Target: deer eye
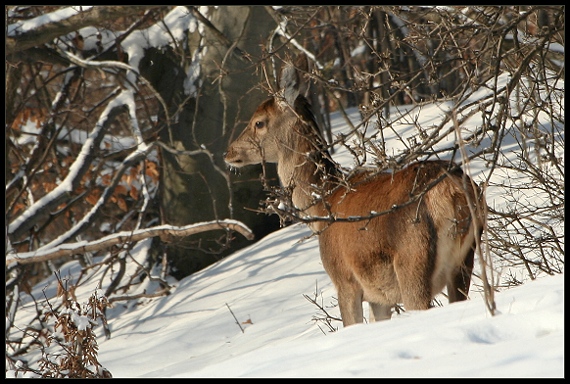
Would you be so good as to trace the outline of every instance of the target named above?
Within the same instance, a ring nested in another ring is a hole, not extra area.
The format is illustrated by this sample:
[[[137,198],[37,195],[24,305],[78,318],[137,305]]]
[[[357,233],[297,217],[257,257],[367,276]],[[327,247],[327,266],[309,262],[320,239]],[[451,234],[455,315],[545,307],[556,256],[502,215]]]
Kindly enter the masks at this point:
[[[255,124],[254,123],[256,129],[261,129],[265,127],[265,122],[263,121],[256,121]]]

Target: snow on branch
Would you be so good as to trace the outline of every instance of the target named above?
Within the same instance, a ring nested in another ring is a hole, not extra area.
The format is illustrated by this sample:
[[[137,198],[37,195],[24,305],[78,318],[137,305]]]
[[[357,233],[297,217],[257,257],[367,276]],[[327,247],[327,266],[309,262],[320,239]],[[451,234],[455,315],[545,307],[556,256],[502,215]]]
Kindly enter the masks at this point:
[[[68,59],[72,63],[83,68],[93,68],[97,69],[106,68],[113,68],[126,71],[127,75],[127,82],[123,85],[132,91],[136,88],[136,79],[137,79],[144,83],[151,91],[161,104],[165,113],[166,125],[170,127],[170,117],[168,113],[168,109],[166,103],[158,91],[155,90],[150,81],[149,81],[140,74],[138,67],[115,60],[100,61],[94,60],[85,60],[70,52],[59,49],[60,54]]]
[[[287,18],[281,18],[272,6],[264,6],[269,15],[274,19],[277,24],[274,34],[282,35],[288,42],[292,44],[314,62],[318,69],[322,70],[324,67],[318,60],[316,56],[295,39],[295,37],[302,27],[297,30],[297,32],[290,34],[287,32],[288,20]],[[318,8],[305,24],[305,25],[319,12]],[[281,47],[285,45],[285,43],[277,49],[270,51],[275,52],[281,49]]]
[[[68,175],[58,186],[29,207],[8,225],[8,235],[18,238],[38,222],[44,220],[50,213],[50,211],[62,203],[69,199],[70,194],[76,189],[80,183],[83,176],[87,172],[94,157],[94,152],[99,146],[107,127],[114,121],[116,116],[123,111],[125,106],[121,98],[119,96],[109,103],[83,145],[74,163],[70,166]]]
[[[95,218],[100,209],[111,196],[117,185],[120,181],[122,176],[131,166],[144,159],[153,147],[153,145],[149,145],[142,143],[128,156],[127,156],[115,174],[109,186],[107,186],[101,196],[91,210],[76,224],[66,232],[48,244],[38,249],[38,251],[53,249],[56,246],[63,243],[68,240],[77,235],[91,223]]]
[[[97,251],[128,242],[135,242],[152,237],[160,236],[162,240],[167,242],[174,238],[184,237],[208,231],[217,230],[232,230],[238,232],[249,240],[253,240],[254,236],[253,232],[244,224],[236,220],[226,219],[192,224],[180,227],[178,226],[164,225],[132,231],[125,231],[106,236],[100,239],[91,242],[85,241],[63,244],[54,248],[23,253],[11,254],[6,256],[6,265],[10,265],[14,263],[25,264],[29,264],[41,262],[67,256]]]
[[[5,54],[9,55],[13,53],[26,50],[36,46],[40,46],[44,43],[48,43],[54,39],[88,25],[98,25],[104,22],[114,20],[120,17],[138,13],[145,10],[164,6],[148,5],[143,6],[135,5],[124,6],[75,6],[63,8],[57,10],[28,20],[24,20],[7,26],[6,32],[5,49]]]

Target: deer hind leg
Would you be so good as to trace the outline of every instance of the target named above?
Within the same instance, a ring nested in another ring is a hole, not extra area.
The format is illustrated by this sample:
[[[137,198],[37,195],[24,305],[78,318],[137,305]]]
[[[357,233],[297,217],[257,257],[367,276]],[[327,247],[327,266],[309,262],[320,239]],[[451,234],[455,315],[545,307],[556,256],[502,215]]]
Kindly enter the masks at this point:
[[[409,254],[410,258],[407,263],[402,263],[402,265],[395,264],[394,268],[396,273],[403,303],[406,310],[425,310],[431,308],[432,292],[432,286],[431,281],[433,269],[428,266],[432,265],[428,261],[429,257],[421,256],[418,254]],[[414,262],[409,262],[409,260],[414,260]]]
[[[350,285],[345,285],[337,288],[339,306],[344,327],[354,324],[363,322],[363,310],[362,303],[363,293],[361,288]]]
[[[448,297],[449,303],[466,300],[469,290],[474,261],[474,248],[470,248],[466,256],[462,265],[455,270],[447,284]]]
[[[369,322],[371,323],[376,321],[389,320],[392,314],[392,306],[378,303],[369,302],[370,311],[369,312]]]
[[[431,283],[428,278],[423,276],[411,275],[402,276],[402,282],[400,282],[402,298],[405,310],[428,310],[431,306],[432,295],[431,288]]]

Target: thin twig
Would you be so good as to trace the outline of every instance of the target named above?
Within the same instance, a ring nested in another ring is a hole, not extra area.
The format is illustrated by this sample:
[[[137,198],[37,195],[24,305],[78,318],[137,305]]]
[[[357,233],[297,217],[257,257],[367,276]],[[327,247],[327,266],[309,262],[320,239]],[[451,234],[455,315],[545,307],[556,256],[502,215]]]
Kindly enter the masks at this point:
[[[234,318],[236,323],[239,327],[242,332],[243,333],[244,333],[244,329],[241,325],[233,312],[230,307],[227,303],[225,303],[230,312]]]

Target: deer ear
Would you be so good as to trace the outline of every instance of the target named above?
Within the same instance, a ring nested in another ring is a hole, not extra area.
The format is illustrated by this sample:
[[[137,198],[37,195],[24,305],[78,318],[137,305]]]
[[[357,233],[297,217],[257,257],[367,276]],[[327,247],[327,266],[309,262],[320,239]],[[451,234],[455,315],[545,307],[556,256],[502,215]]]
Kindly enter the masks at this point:
[[[298,88],[301,95],[307,97],[310,79],[309,74],[309,61],[306,54],[300,53],[297,57],[295,61],[295,67],[297,70],[297,75],[299,79],[299,84]]]
[[[294,106],[295,101],[299,93],[300,79],[295,66],[288,62],[284,67],[281,74],[280,81],[280,87],[283,92],[283,95],[286,101],[290,106]]]
[[[284,66],[281,73],[279,85],[286,102],[291,106],[294,106],[295,101],[300,94],[305,96],[308,89],[308,80],[309,64],[307,56],[303,53],[299,53],[296,58],[293,65],[289,59]]]

